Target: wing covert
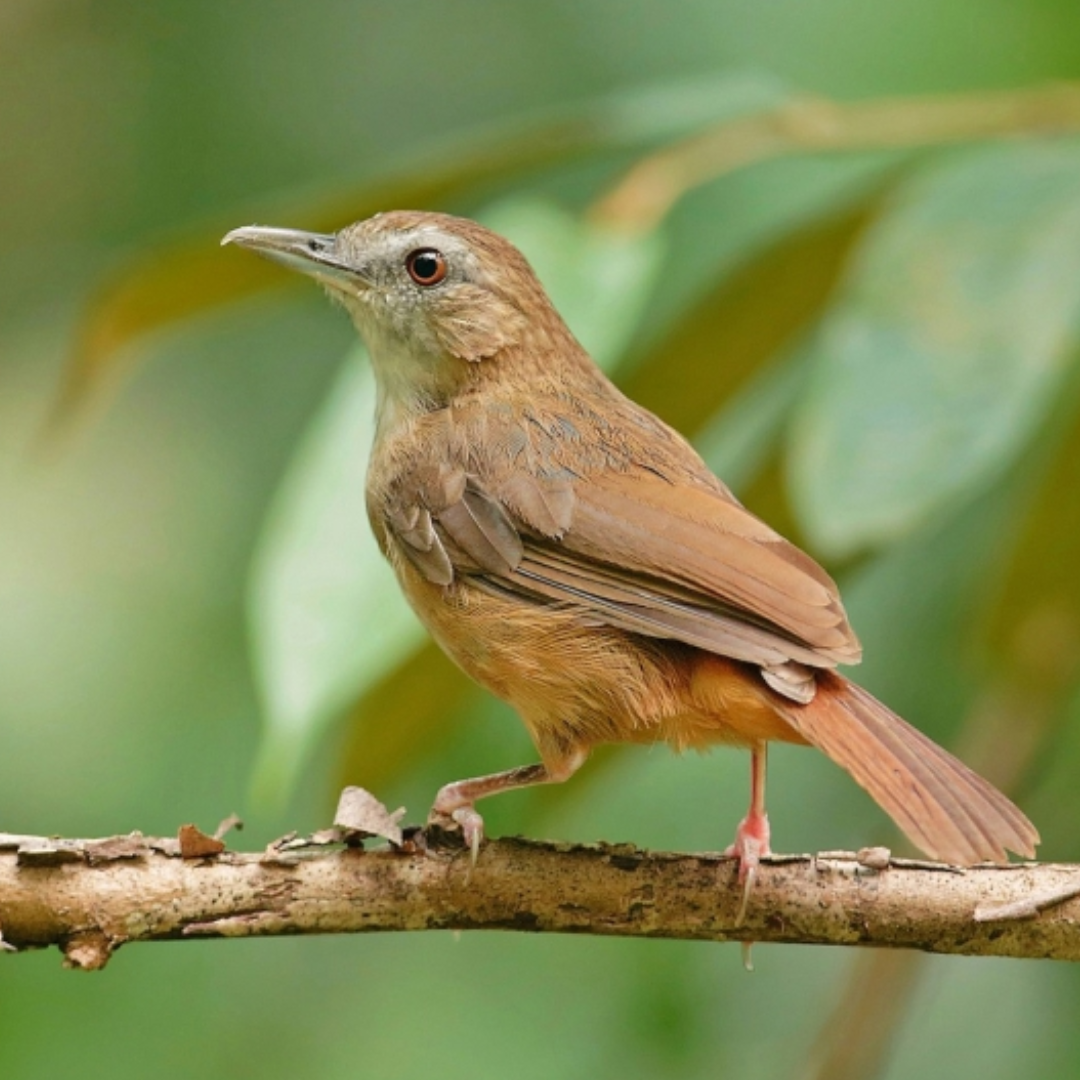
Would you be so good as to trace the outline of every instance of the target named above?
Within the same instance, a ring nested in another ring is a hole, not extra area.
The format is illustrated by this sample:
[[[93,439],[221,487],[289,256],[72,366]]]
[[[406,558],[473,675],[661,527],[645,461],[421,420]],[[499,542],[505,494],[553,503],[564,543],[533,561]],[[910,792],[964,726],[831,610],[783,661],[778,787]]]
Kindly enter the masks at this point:
[[[487,487],[460,469],[442,465],[414,477],[408,497],[397,499],[385,519],[404,555],[434,584],[447,586],[459,575],[467,575],[474,585],[503,594],[510,592],[536,603],[557,603],[579,608],[586,618],[635,633],[678,641],[776,670],[791,661],[815,667],[857,662],[861,653],[831,579],[816,563],[751,514],[721,487],[671,482],[649,470],[596,473],[573,482],[567,478],[545,479],[519,471]]]

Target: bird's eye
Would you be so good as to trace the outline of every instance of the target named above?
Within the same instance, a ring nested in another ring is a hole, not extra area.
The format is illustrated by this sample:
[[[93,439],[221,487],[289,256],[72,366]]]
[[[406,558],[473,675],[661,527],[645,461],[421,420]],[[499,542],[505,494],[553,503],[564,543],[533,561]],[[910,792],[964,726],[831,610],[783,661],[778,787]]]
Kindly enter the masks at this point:
[[[445,278],[447,271],[447,265],[446,260],[442,253],[435,249],[426,248],[411,252],[406,259],[406,268],[411,278],[416,284],[427,287],[438,284]]]

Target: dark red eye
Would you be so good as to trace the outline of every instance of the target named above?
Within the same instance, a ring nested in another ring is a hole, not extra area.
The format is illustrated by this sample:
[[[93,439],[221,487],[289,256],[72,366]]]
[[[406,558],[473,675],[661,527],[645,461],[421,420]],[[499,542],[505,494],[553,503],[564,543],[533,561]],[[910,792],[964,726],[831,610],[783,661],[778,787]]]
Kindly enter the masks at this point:
[[[410,253],[406,259],[406,267],[410,276],[415,283],[422,286],[432,286],[437,284],[445,278],[447,271],[447,266],[445,258],[437,249],[420,249]]]

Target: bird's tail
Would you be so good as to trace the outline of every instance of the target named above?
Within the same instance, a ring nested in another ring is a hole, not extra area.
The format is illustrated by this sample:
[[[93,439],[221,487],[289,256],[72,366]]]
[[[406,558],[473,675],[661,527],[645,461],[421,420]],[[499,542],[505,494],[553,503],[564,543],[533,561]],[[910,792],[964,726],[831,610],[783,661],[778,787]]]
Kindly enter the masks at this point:
[[[983,861],[1007,861],[1007,850],[1031,858],[1040,835],[1024,814],[997,789],[857,685],[832,672],[818,672],[818,689],[811,703],[801,705],[774,697],[774,707],[799,734],[846,770],[878,802],[910,840],[931,858],[959,865],[968,865]]]

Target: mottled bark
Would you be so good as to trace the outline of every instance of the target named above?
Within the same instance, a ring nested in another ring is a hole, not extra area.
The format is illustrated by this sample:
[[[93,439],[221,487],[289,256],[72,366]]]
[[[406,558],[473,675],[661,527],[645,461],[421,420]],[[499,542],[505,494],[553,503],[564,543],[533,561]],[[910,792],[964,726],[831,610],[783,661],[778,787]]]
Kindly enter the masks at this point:
[[[9,950],[58,945],[71,967],[100,968],[118,947],[129,942],[239,936],[443,929],[492,929],[708,940],[886,946],[955,954],[1080,959],[1080,866],[1031,864],[957,869],[922,862],[889,859],[886,851],[775,857],[763,862],[743,925],[735,925],[741,896],[734,860],[719,855],[655,853],[619,845],[585,846],[507,839],[486,843],[475,866],[452,840],[433,848],[417,843],[407,832],[401,848],[373,850],[340,845],[341,831],[272,846],[265,853],[205,852],[202,844],[138,835],[86,842],[0,835],[0,929]]]

